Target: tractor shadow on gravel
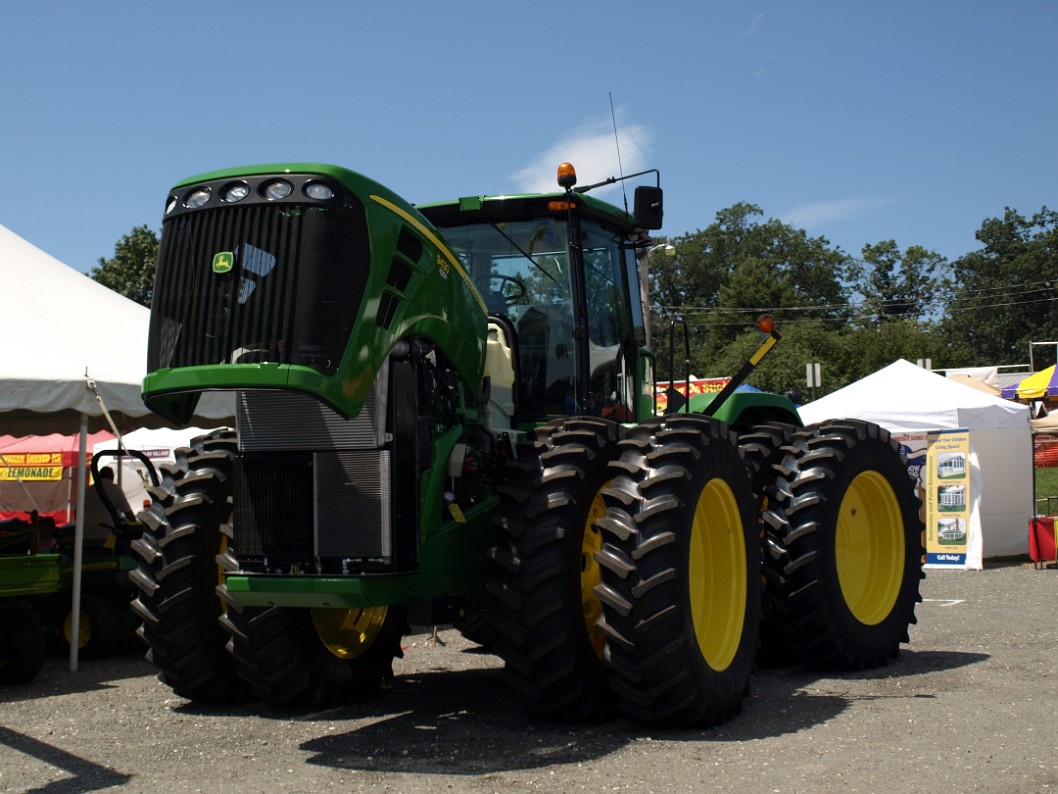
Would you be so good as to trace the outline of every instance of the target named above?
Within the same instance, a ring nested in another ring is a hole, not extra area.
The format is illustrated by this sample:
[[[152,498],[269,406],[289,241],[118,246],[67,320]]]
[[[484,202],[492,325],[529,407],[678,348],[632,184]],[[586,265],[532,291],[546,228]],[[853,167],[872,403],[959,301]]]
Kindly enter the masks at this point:
[[[156,671],[144,657],[142,646],[103,659],[79,660],[77,671],[71,673],[68,668],[68,657],[53,655],[46,658],[43,670],[31,684],[16,686],[0,686],[0,703],[21,701],[117,688],[122,680],[156,675]]]
[[[591,762],[633,743],[656,741],[729,742],[792,734],[832,719],[857,699],[933,697],[922,674],[947,671],[983,662],[987,654],[904,651],[893,666],[829,679],[798,667],[760,671],[753,679],[754,690],[741,715],[714,729],[673,730],[621,718],[597,724],[560,724],[528,719],[502,680],[500,669],[439,670],[396,676],[379,698],[361,704],[300,717],[304,719],[355,723],[348,731],[338,730],[303,743],[300,748],[312,754],[309,764],[370,771],[473,775]],[[274,717],[290,719],[290,712],[276,710]]]
[[[698,738],[711,741],[745,741],[795,733],[832,719],[856,701],[887,699],[929,699],[935,697],[936,686],[929,674],[940,674],[985,662],[991,657],[986,654],[937,651],[913,651],[901,649],[900,657],[887,666],[861,672],[825,673],[800,667],[790,667],[759,670],[752,679],[753,690],[739,717],[710,731],[699,732]],[[670,732],[669,738],[678,738],[679,734]]]
[[[26,794],[83,794],[87,792],[120,787],[131,781],[131,776],[66,751],[52,744],[46,743],[25,734],[0,726],[0,747],[5,747],[68,773],[71,777],[47,783],[31,790]]]

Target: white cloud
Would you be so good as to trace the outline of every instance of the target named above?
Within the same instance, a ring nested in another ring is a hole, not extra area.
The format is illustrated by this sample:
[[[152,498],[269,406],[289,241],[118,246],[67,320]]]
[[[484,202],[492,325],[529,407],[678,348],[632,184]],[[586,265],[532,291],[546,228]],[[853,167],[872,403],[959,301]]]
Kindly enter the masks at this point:
[[[576,169],[579,185],[596,183],[621,173],[628,174],[647,169],[651,134],[649,128],[643,125],[622,125],[618,114],[618,141],[615,142],[612,120],[608,118],[586,123],[563,136],[511,177],[519,192],[534,193],[554,192],[559,189],[556,182],[557,166],[563,162],[571,162]],[[600,195],[621,189],[618,184],[593,191],[593,195]],[[618,160],[617,143],[620,147],[620,166]]]
[[[758,12],[754,17],[751,23],[748,31],[745,35],[750,38],[754,34],[758,27],[764,21],[765,15],[763,12]]]
[[[863,197],[815,202],[800,205],[780,214],[783,221],[792,226],[808,229],[858,217],[871,210],[894,205],[897,200],[872,197]]]

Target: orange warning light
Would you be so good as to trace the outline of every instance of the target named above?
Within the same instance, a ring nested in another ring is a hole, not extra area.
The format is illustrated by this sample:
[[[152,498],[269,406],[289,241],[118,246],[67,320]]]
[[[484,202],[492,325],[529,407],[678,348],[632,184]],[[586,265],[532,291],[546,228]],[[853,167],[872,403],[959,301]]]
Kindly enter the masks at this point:
[[[762,315],[756,319],[756,328],[762,333],[767,335],[773,333],[775,329],[775,321],[773,317],[769,315]]]
[[[577,182],[577,176],[573,165],[567,162],[559,164],[557,175],[557,181],[559,186],[565,188],[572,188]]]

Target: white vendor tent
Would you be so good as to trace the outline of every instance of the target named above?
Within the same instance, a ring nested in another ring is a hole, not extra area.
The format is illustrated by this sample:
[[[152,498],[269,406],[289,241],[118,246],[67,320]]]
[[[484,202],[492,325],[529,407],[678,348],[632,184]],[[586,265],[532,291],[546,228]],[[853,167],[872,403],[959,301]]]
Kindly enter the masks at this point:
[[[140,397],[140,384],[145,373],[147,333],[149,311],[54,259],[0,225],[0,270],[3,286],[0,302],[7,327],[17,329],[0,360],[0,423],[8,434],[75,432],[83,414],[95,430],[106,426],[94,393],[85,385],[88,378],[94,381],[110,412],[136,418],[149,413]]]
[[[139,392],[146,369],[149,310],[61,263],[0,224],[0,308],[8,328],[14,330],[0,360],[0,432],[16,435],[76,432],[83,416],[93,431],[108,428],[94,390],[88,386],[91,381],[109,412],[127,427],[161,426],[167,423],[146,409]],[[196,419],[202,424],[221,424],[232,414],[230,401],[209,396],[201,401]]]
[[[161,464],[175,462],[175,449],[189,446],[190,441],[196,437],[208,434],[213,428],[188,427],[180,429],[164,428],[142,428],[122,435],[121,445],[125,450],[141,452],[156,470]],[[130,505],[140,505],[150,497],[146,489],[150,484],[150,477],[142,463],[134,458],[126,456],[121,459],[121,465],[116,471],[118,481]],[[119,443],[116,437],[98,442],[93,445],[93,455],[107,450],[118,450]],[[107,465],[114,469],[115,457],[109,457],[99,462],[99,466]]]
[[[0,360],[0,432],[15,435],[80,432],[80,459],[83,468],[88,428],[99,429],[106,427],[103,405],[119,425],[130,427],[162,424],[160,418],[150,413],[140,398],[140,385],[145,374],[149,311],[58,261],[0,225],[0,309],[8,328],[14,330]],[[82,469],[78,478],[77,523],[74,566],[73,635],[77,636],[85,477]],[[203,400],[199,404],[204,424],[222,424],[230,413],[228,400]],[[71,644],[71,669],[76,669],[76,643]]]
[[[972,497],[981,528],[983,557],[1027,554],[1027,526],[1033,510],[1032,500],[1033,466],[1029,407],[992,396],[921,368],[905,360],[898,361],[842,389],[799,408],[799,413],[807,424],[834,418],[857,418],[872,421],[894,433],[913,433],[964,428],[969,430],[971,454],[979,463],[980,498]],[[971,514],[971,530],[976,522]]]
[[[199,427],[171,428],[142,428],[122,435],[122,444],[126,449],[144,452],[149,459],[160,462],[171,462],[175,460],[174,450],[188,445],[193,438],[209,433],[215,427],[224,426],[220,424],[207,428]],[[95,453],[107,449],[118,449],[117,439],[107,439],[95,443],[93,449]]]

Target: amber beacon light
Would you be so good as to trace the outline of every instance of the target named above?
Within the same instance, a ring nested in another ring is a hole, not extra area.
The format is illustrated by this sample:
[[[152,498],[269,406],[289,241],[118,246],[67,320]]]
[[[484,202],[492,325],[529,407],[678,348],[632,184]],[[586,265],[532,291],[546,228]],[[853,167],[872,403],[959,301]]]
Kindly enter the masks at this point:
[[[557,173],[557,181],[559,186],[565,188],[572,188],[577,182],[577,177],[576,172],[572,164],[565,162],[559,165]]]

